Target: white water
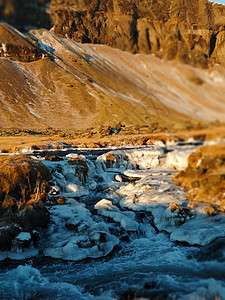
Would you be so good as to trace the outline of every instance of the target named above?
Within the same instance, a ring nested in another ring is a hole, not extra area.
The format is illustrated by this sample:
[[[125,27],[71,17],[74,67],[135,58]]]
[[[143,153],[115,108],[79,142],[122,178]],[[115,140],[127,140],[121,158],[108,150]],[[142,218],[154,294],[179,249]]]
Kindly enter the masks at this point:
[[[111,152],[117,159],[107,167],[104,154],[95,159],[91,151],[86,158],[89,168],[87,183],[81,182],[75,172],[76,166],[72,166],[67,163],[68,159],[77,155],[69,155],[60,162],[54,162],[44,161],[40,158],[51,170],[55,179],[54,185],[60,187],[62,194],[67,197],[67,204],[63,206],[54,206],[49,209],[51,213],[51,221],[48,228],[45,232],[40,248],[46,257],[42,254],[27,261],[19,263],[6,261],[1,263],[0,283],[1,281],[0,299],[130,299],[204,299],[213,299],[217,296],[225,300],[225,246],[223,240],[215,249],[215,255],[197,247],[180,245],[171,241],[174,235],[180,236],[182,241],[187,241],[191,244],[205,245],[217,237],[224,237],[224,216],[220,215],[220,220],[202,215],[202,207],[197,208],[195,218],[186,220],[183,225],[175,226],[176,222],[180,220],[176,214],[171,214],[168,210],[168,206],[172,202],[182,206],[185,202],[185,193],[171,182],[175,167],[184,166],[185,157],[196,147],[185,145],[181,147],[175,145],[170,147],[171,152],[164,151],[162,147],[156,148],[152,147]],[[135,178],[135,183],[116,182],[114,178],[116,174],[121,177],[124,173],[131,178]],[[66,229],[65,224],[77,227],[75,231]],[[26,251],[16,256],[22,258],[26,255]],[[163,231],[158,233],[156,227]],[[70,185],[75,186],[72,192]],[[125,297],[126,292],[131,295]],[[202,262],[198,259],[203,257]]]

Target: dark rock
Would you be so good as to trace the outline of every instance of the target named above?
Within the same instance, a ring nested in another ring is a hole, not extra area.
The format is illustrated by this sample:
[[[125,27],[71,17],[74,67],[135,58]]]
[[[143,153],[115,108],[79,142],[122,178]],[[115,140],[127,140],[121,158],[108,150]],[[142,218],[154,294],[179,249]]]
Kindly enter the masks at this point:
[[[1,221],[0,234],[0,251],[6,251],[11,249],[11,245],[12,241],[21,231],[21,230],[18,225],[11,223],[5,222],[5,224],[4,225]]]
[[[35,230],[34,229],[31,233],[31,236],[34,247],[37,247],[39,245],[40,237],[39,233]]]
[[[120,237],[120,240],[124,242],[130,242],[130,239],[128,235],[124,235]]]
[[[18,250],[16,249],[26,249],[30,248],[32,244],[32,240],[31,236],[29,232],[20,232],[18,236],[16,236],[14,240],[12,242],[12,247],[11,245],[12,249]]]
[[[33,203],[35,204],[29,204],[22,208],[18,215],[20,224],[24,228],[30,228],[45,227],[48,223],[50,219],[50,214],[48,210],[42,205],[38,203]]]
[[[52,161],[60,161],[63,159],[59,156],[55,155],[46,155],[45,158],[45,160]]]
[[[144,285],[144,289],[149,289],[147,290],[153,289],[157,287],[157,282],[155,281],[151,281],[153,282],[146,282]]]
[[[4,20],[13,25],[18,27],[19,29],[24,30],[24,26],[41,27],[50,28],[50,21],[49,16],[46,11],[47,6],[50,1],[48,0],[0,0],[0,20]]]
[[[4,149],[2,149],[1,151],[0,149],[0,153],[4,153],[5,154],[10,152]]]
[[[88,225],[86,223],[82,222],[75,224],[70,223],[66,223],[65,226],[67,230],[78,232],[81,232],[87,229],[88,227]]]
[[[18,61],[28,62],[35,61],[48,56],[43,50],[39,48],[38,43],[30,38],[27,37],[21,33],[20,33],[11,26],[5,23],[1,23],[0,26],[0,56],[3,57],[8,58],[12,60],[20,60]]]

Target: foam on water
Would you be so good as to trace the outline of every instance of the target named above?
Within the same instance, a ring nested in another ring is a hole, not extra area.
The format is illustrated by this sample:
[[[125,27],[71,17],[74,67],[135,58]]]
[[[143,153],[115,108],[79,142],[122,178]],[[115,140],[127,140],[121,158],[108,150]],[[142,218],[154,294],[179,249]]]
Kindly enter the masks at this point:
[[[82,288],[73,285],[62,281],[57,279],[56,277],[50,278],[43,276],[39,270],[30,266],[24,266],[20,265],[15,269],[11,270],[0,275],[1,286],[0,293],[0,298],[3,299],[64,299],[92,299],[91,295],[86,294],[82,292]]]

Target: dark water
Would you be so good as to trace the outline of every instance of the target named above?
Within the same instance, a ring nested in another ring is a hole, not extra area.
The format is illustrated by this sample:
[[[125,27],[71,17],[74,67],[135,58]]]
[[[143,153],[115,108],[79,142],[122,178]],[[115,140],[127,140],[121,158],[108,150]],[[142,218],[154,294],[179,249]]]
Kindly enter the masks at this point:
[[[151,238],[134,237],[130,244],[124,243],[120,249],[116,249],[114,253],[105,258],[96,260],[88,260],[81,262],[65,262],[41,257],[35,258],[19,264],[11,262],[6,262],[2,263],[2,271],[0,275],[1,287],[0,294],[2,299],[93,299],[97,296],[102,296],[102,299],[108,299],[107,297],[114,299],[136,299],[136,297],[141,297],[145,299],[185,299],[185,295],[188,295],[194,292],[196,296],[187,296],[187,299],[202,299],[203,295],[208,299],[214,299],[217,294],[223,300],[225,296],[225,262],[218,261],[215,257],[211,260],[206,260],[205,256],[208,250],[204,251],[198,248],[176,245],[171,242],[166,234],[162,233],[153,233]]]

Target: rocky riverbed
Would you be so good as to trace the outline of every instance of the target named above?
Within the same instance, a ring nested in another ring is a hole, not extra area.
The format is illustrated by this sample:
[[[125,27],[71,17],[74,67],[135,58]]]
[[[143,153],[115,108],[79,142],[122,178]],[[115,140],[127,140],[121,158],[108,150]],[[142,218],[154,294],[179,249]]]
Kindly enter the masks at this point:
[[[146,299],[170,299],[174,298],[182,299],[190,297],[212,299],[216,297],[223,299],[225,293],[224,274],[225,215],[219,199],[211,202],[197,199],[189,199],[184,188],[175,184],[183,169],[193,167],[193,153],[203,152],[210,142],[191,139],[185,142],[173,141],[155,141],[154,145],[113,147],[89,149],[76,148],[52,150],[23,149],[23,156],[13,154],[2,162],[9,169],[16,168],[18,175],[12,183],[17,187],[27,185],[25,191],[21,188],[21,193],[13,196],[13,188],[0,192],[6,196],[1,205],[1,242],[5,239],[7,243],[1,243],[1,263],[3,267],[0,276],[2,284],[1,299],[29,299],[37,297],[44,299],[61,299],[65,296],[69,299],[134,299],[142,297]],[[6,180],[10,170],[1,170],[5,172],[1,178]],[[222,193],[224,178],[220,177],[221,191]],[[201,166],[203,160],[201,156],[196,165]],[[222,141],[214,141],[217,149]],[[30,188],[27,178],[31,173]],[[208,165],[208,172],[213,172]],[[24,181],[18,180],[20,176]],[[10,284],[14,287],[9,289]]]

